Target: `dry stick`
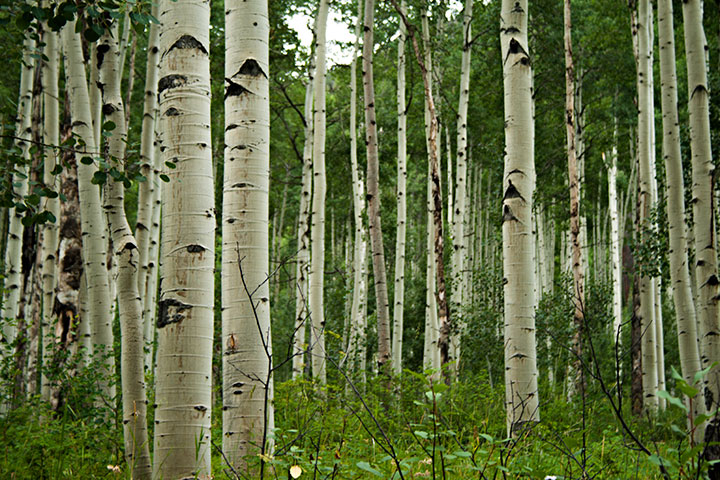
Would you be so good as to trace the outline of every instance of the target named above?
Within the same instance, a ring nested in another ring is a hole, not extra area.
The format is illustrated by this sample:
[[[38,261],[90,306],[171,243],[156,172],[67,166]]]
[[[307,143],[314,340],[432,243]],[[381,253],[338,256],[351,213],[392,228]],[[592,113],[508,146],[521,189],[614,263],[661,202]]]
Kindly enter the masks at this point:
[[[449,344],[451,324],[450,310],[447,300],[443,258],[444,246],[442,212],[443,206],[440,191],[440,175],[438,164],[437,151],[435,147],[437,139],[438,123],[432,91],[429,86],[428,72],[418,45],[414,27],[409,21],[396,0],[389,0],[405,25],[413,46],[414,53],[422,75],[425,93],[430,114],[429,144],[432,182],[432,191],[434,206],[435,240],[435,252],[437,287],[436,294],[440,326],[440,335],[438,341],[441,358],[441,366],[449,362]],[[444,370],[443,375],[447,384],[451,381],[450,372]]]

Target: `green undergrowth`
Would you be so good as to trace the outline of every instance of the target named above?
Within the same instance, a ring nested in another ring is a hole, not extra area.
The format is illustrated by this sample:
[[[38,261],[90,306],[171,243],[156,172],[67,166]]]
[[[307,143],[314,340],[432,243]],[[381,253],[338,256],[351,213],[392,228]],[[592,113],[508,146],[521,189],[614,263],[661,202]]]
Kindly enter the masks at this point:
[[[540,385],[548,400],[541,404],[541,421],[512,439],[507,439],[502,385],[491,387],[485,374],[448,385],[406,370],[401,379],[394,379],[389,389],[387,379],[377,379],[354,390],[349,385],[320,387],[303,380],[276,384],[274,446],[273,453],[248,459],[258,473],[260,462],[264,462],[264,477],[286,479],[302,470],[299,478],[342,479],[402,478],[417,479],[581,478],[584,469],[591,478],[615,479],[660,478],[659,463],[665,464],[672,478],[701,478],[693,475],[700,447],[690,450],[684,430],[684,413],[678,402],[670,402],[668,409],[653,419],[634,417],[623,410],[629,429],[654,455],[641,452],[610,409],[609,403],[590,381],[585,402],[577,397],[567,402],[559,386]],[[4,478],[23,479],[103,478],[131,478],[122,458],[122,439],[117,410],[93,407],[86,397],[70,399],[58,414],[50,411],[49,406],[33,400],[0,418],[0,469]],[[220,405],[216,405],[213,426],[213,478],[237,478],[226,466],[217,451],[222,439]]]

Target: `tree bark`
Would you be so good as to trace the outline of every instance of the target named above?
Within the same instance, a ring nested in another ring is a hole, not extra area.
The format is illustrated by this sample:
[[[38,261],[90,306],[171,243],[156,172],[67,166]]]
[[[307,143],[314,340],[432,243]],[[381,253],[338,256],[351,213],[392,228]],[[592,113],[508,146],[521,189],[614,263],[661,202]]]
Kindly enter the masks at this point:
[[[693,226],[696,262],[695,270],[697,297],[696,311],[700,330],[700,358],[702,367],[707,368],[714,365],[704,380],[704,397],[706,410],[713,413],[720,404],[720,365],[715,364],[720,358],[720,309],[718,305],[719,286],[715,234],[715,219],[713,209],[713,185],[714,169],[711,147],[709,113],[709,102],[706,60],[707,44],[703,27],[701,0],[688,0],[683,3],[683,14],[688,83],[688,107],[690,118],[690,141],[692,164],[692,184]],[[720,441],[720,419],[714,417],[706,426],[705,441]],[[720,458],[720,453],[713,449],[706,459],[713,460]],[[718,474],[718,467],[714,465],[710,476]]]
[[[460,356],[460,343],[465,324],[465,320],[461,312],[466,310],[464,276],[466,268],[467,249],[465,243],[465,215],[467,191],[467,164],[468,150],[467,127],[467,113],[469,101],[472,38],[471,29],[473,0],[466,0],[463,15],[463,38],[461,66],[459,102],[457,118],[457,163],[455,197],[455,204],[450,206],[454,213],[452,220],[448,219],[453,227],[453,243],[452,270],[455,281],[451,301],[452,309],[455,314],[456,324],[451,336],[451,361],[455,362],[455,369],[457,373]],[[448,152],[450,146],[448,141]]]
[[[362,74],[364,91],[367,157],[367,190],[369,225],[369,234],[371,242],[372,260],[375,287],[378,342],[378,351],[377,358],[378,370],[382,373],[389,373],[391,365],[391,346],[389,308],[381,218],[381,213],[379,183],[379,160],[373,72],[373,64],[374,0],[365,0]]]
[[[402,356],[404,321],[405,250],[406,246],[407,194],[407,125],[406,82],[405,78],[406,62],[405,46],[407,34],[406,25],[400,20],[399,27],[397,73],[397,110],[398,118],[397,135],[398,139],[397,166],[397,215],[394,284],[394,291],[392,365],[394,374],[399,376],[402,372]],[[401,9],[406,12],[405,0],[401,0]]]
[[[91,180],[97,168],[94,164],[94,159],[87,154],[76,153],[78,176],[79,199],[82,227],[84,272],[87,280],[88,317],[92,337],[93,353],[101,356],[103,378],[99,381],[103,397],[108,401],[115,397],[115,388],[112,378],[115,370],[113,350],[113,340],[110,291],[108,281],[106,223],[102,210],[99,189]],[[66,82],[73,119],[72,123],[73,133],[77,134],[84,144],[83,148],[88,152],[97,152],[93,130],[87,83],[79,33],[75,33],[73,25],[68,25],[63,29],[64,41]]]
[[[313,122],[314,126],[313,145],[313,179],[311,245],[311,259],[309,289],[309,307],[311,319],[311,337],[312,375],[322,384],[326,383],[325,321],[324,306],[325,231],[325,210],[326,188],[325,153],[326,121],[325,91],[326,79],[326,37],[329,0],[320,0],[316,28],[316,68],[313,87],[314,93]]]
[[[161,245],[162,257],[162,273],[158,320],[158,337],[153,478],[191,478],[209,479],[211,472],[211,382],[212,368],[215,226],[213,175],[210,127],[209,3],[195,0],[180,0],[176,2],[160,2],[160,79],[158,83],[162,161],[175,163],[176,167],[167,172],[169,179],[163,196]]]
[[[247,460],[268,451],[269,437],[274,427],[271,329],[270,316],[269,265],[270,112],[269,97],[268,3],[262,0],[228,0],[225,4],[225,22],[226,32],[225,159],[223,196],[222,333],[223,355],[223,451],[231,465],[240,471],[248,471]]]
[[[121,332],[121,374],[124,442],[126,463],[132,468],[132,478],[150,480],[152,474],[147,431],[147,401],[144,377],[144,340],[142,318],[143,307],[138,288],[138,268],[140,264],[138,247],[127,220],[124,205],[124,184],[109,175],[107,179],[104,209],[107,214],[118,266],[117,282]],[[107,121],[116,124],[108,141],[108,164],[120,171],[124,169],[125,148],[127,136],[125,124],[125,111],[120,88],[121,81],[119,69],[120,58],[117,41],[117,23],[103,35],[97,47],[103,105],[102,110]]]
[[[528,424],[539,421],[539,413],[533,295],[535,279],[533,261],[534,239],[531,234],[532,228],[532,207],[535,184],[534,149],[534,124],[532,116],[532,74],[527,35],[528,5],[527,0],[503,0],[501,10],[501,22],[500,35],[504,77],[505,147],[506,154],[503,187],[503,268],[504,274],[505,362],[506,404],[508,434],[515,436]]]

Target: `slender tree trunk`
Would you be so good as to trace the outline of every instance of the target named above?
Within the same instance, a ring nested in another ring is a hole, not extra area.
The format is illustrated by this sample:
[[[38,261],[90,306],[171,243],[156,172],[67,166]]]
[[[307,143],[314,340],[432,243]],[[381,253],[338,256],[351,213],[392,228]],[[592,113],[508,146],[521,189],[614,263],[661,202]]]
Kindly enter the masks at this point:
[[[159,25],[152,23],[149,28],[149,35],[147,51],[146,79],[144,97],[140,153],[140,172],[146,180],[139,183],[138,190],[137,216],[135,228],[135,236],[137,241],[139,265],[137,288],[142,298],[145,299],[148,281],[150,259],[149,255],[150,243],[150,231],[154,205],[153,200],[155,185],[154,173],[155,135],[155,122],[158,114],[157,101],[157,91],[159,50],[158,46],[159,36]],[[147,310],[143,308],[144,340],[146,344],[152,343],[152,327],[147,316]],[[153,2],[152,13],[156,19],[159,14],[159,2]],[[151,366],[152,357],[148,354],[145,359],[145,365],[148,370]]]
[[[118,276],[117,281],[121,331],[121,373],[124,441],[126,462],[132,469],[132,478],[150,480],[152,474],[148,442],[147,423],[147,401],[144,377],[144,342],[142,318],[143,305],[138,290],[138,265],[140,265],[138,248],[126,217],[124,205],[124,185],[110,175],[105,186],[106,191],[104,208],[107,213],[118,265]],[[108,164],[120,171],[124,170],[124,160],[127,135],[125,124],[125,110],[120,89],[119,64],[120,58],[117,41],[117,23],[102,38],[97,48],[103,99],[103,111],[106,120],[116,124],[108,141]]]
[[[402,372],[402,358],[404,310],[405,259],[406,239],[407,197],[407,125],[406,84],[405,77],[406,63],[405,46],[407,34],[407,29],[401,20],[399,26],[397,76],[397,102],[398,124],[397,130],[398,140],[397,167],[397,215],[395,265],[393,325],[392,365],[394,374],[399,376]],[[401,9],[406,12],[405,0],[401,0]]]
[[[452,310],[455,314],[455,328],[451,337],[451,360],[455,362],[455,368],[457,373],[460,356],[460,346],[461,336],[465,326],[465,320],[461,312],[465,307],[465,294],[463,277],[466,266],[467,251],[465,243],[465,216],[467,189],[467,159],[468,155],[467,126],[467,113],[469,101],[469,91],[470,85],[472,36],[471,31],[473,0],[466,0],[463,15],[463,47],[461,65],[459,104],[457,118],[457,165],[455,197],[455,205],[451,206],[449,211],[455,210],[451,222],[453,229],[453,243],[452,270],[455,281],[451,300]]]
[[[44,225],[44,238],[41,256],[43,304],[41,327],[43,342],[43,354],[46,359],[49,352],[53,337],[52,330],[56,298],[56,293],[55,289],[58,284],[58,266],[62,265],[59,260],[58,255],[59,237],[61,221],[59,197],[47,197],[44,208],[57,219]],[[43,38],[45,44],[44,53],[47,58],[43,63],[43,100],[44,104],[43,131],[43,142],[47,145],[59,145],[59,94],[58,81],[59,77],[58,60],[58,34],[46,27]],[[58,163],[57,150],[51,147],[45,149],[43,180],[47,188],[59,193],[60,183],[60,177],[53,173]],[[41,392],[45,393],[43,400],[49,401],[49,389],[41,387]],[[81,252],[81,243],[79,243],[77,254]],[[39,362],[41,366],[48,365],[44,362]],[[81,255],[77,260],[81,262]],[[66,201],[70,200],[65,196]]]
[[[309,75],[306,91],[304,115],[305,119],[305,139],[303,155],[302,180],[298,219],[297,238],[296,291],[296,305],[293,340],[293,379],[297,379],[302,375],[305,364],[304,354],[307,349],[306,340],[306,321],[308,317],[308,275],[310,252],[310,209],[312,186],[312,173],[313,120],[312,116],[314,63],[312,54],[311,61],[308,69]]]
[[[223,194],[223,270],[222,278],[223,302],[223,452],[232,466],[241,470],[247,470],[246,460],[267,452],[269,437],[274,427],[271,329],[270,325],[269,252],[270,111],[269,100],[268,3],[262,0],[230,0],[225,3],[226,49],[225,141],[226,145]]]
[[[650,48],[650,30],[652,25],[649,21],[649,0],[638,0],[637,27],[638,49],[638,105],[639,109],[638,120],[639,170],[639,214],[638,225],[645,230],[650,228],[650,214],[654,199],[652,193],[652,177],[654,158],[651,136],[653,131],[651,127],[655,114],[651,109],[651,100],[652,92],[649,79],[652,74],[652,60]],[[643,390],[645,408],[651,410],[657,409],[659,405],[656,393],[658,384],[655,339],[655,323],[654,298],[651,277],[640,269],[639,278],[640,309],[639,316],[641,321]]]
[[[373,71],[374,27],[374,12],[375,4],[374,0],[365,0],[362,74],[364,91],[367,157],[367,190],[369,225],[369,234],[371,242],[373,271],[375,286],[378,341],[378,368],[381,373],[390,373],[391,347],[389,309],[381,219],[381,213],[379,183],[379,160]]]
[[[367,232],[364,221],[365,203],[365,186],[359,171],[357,157],[357,62],[361,32],[363,1],[358,0],[358,9],[355,32],[356,38],[351,65],[350,88],[351,92],[350,107],[350,150],[351,170],[353,186],[353,211],[355,228],[354,240],[352,302],[350,318],[350,329],[348,341],[348,357],[351,363],[349,369],[364,379],[364,358],[366,350],[366,343],[367,263]]]
[[[617,181],[617,149],[614,144],[613,146],[608,173],[608,198],[610,217],[610,260],[612,273],[611,282],[613,294],[613,341],[618,343],[622,340],[620,335],[622,322],[621,268],[620,257],[620,224],[618,214]]]
[[[704,398],[707,411],[714,412],[720,404],[720,366],[716,363],[720,357],[720,309],[718,303],[720,288],[718,275],[712,191],[714,172],[711,147],[709,115],[709,104],[706,55],[707,44],[703,27],[701,0],[688,0],[683,3],[683,13],[688,81],[688,108],[690,116],[690,140],[692,164],[693,230],[695,243],[697,299],[696,309],[700,331],[700,359],[702,368],[713,367],[704,380]],[[714,417],[706,427],[705,441],[720,441],[720,419]],[[707,456],[707,460],[718,460],[720,453],[715,447]],[[717,475],[718,466],[712,466],[713,474]]]
[[[527,35],[528,4],[526,0],[503,0],[501,10],[501,26],[500,33],[504,78],[505,142],[505,168],[503,186],[503,255],[504,263],[505,369],[507,426],[509,435],[516,436],[526,424],[539,421],[539,407],[537,381],[536,350],[533,295],[535,279],[533,264],[534,239],[531,234],[533,194],[535,187],[534,148],[534,124],[532,116],[532,74]]]
[[[585,382],[582,361],[583,347],[582,343],[585,324],[584,275],[582,246],[580,242],[580,182],[578,171],[575,133],[576,129],[575,121],[577,117],[575,110],[575,73],[573,61],[572,38],[571,0],[564,0],[564,36],[565,58],[566,102],[566,129],[570,198],[570,237],[572,248],[572,269],[573,281],[572,298],[574,305],[573,321],[574,325],[573,349],[574,390],[584,396]]]
[[[24,227],[22,221],[25,214],[15,207],[10,217],[7,246],[5,252],[5,269],[4,293],[0,318],[2,322],[2,333],[3,341],[8,345],[15,341],[17,334],[16,321],[19,315],[19,309],[21,301],[22,279],[22,252]],[[23,43],[23,57],[20,75],[20,90],[18,106],[18,118],[16,125],[17,147],[21,149],[22,153],[23,164],[15,166],[16,171],[13,175],[13,184],[19,184],[16,193],[20,198],[24,198],[28,192],[28,175],[31,158],[30,149],[33,95],[33,83],[35,62],[31,56],[35,48],[35,42],[26,31]]]
[[[105,400],[110,401],[115,395],[115,387],[112,381],[114,373],[113,336],[112,328],[111,301],[108,282],[106,225],[97,185],[92,183],[93,175],[97,169],[88,154],[76,154],[78,165],[78,181],[83,241],[83,260],[87,283],[88,316],[90,324],[94,354],[101,356],[103,366],[101,384],[101,391]],[[92,120],[80,36],[74,30],[71,24],[63,29],[64,39],[66,84],[69,91],[69,100],[71,105],[73,133],[78,135],[84,144],[84,149],[88,152],[97,152],[92,126]]]
[[[311,318],[311,332],[312,374],[322,385],[326,383],[325,323],[324,306],[325,229],[325,210],[326,188],[325,155],[326,119],[325,93],[326,75],[326,37],[329,0],[320,0],[316,28],[316,68],[313,87],[314,93],[313,122],[314,126],[313,145],[313,179],[311,245],[311,259],[309,289],[309,307]]]
[[[160,9],[160,79],[158,83],[162,161],[176,163],[176,168],[169,171],[162,208],[162,276],[157,325],[158,338],[153,478],[211,478],[211,379],[212,371],[215,225],[213,176],[210,125],[209,23],[210,3],[190,0],[174,2],[162,2]]]

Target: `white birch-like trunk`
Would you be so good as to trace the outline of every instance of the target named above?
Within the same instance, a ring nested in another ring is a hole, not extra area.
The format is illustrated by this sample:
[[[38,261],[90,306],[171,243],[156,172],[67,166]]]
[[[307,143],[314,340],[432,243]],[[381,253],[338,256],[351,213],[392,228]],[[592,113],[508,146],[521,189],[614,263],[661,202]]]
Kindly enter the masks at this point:
[[[638,57],[637,63],[638,83],[638,117],[639,193],[639,227],[650,228],[650,212],[654,199],[652,193],[652,176],[654,159],[651,124],[654,118],[654,113],[651,109],[651,98],[652,94],[649,78],[652,74],[652,60],[650,48],[650,31],[649,0],[639,0],[637,19]],[[651,277],[641,273],[639,281],[640,303],[642,370],[644,408],[651,410],[657,409],[659,405],[657,394],[657,368],[655,340],[656,337],[654,299]]]
[[[464,304],[464,284],[462,280],[466,266],[467,249],[465,243],[465,216],[467,189],[467,163],[468,151],[467,128],[467,113],[469,101],[472,37],[471,28],[473,0],[466,0],[463,15],[463,39],[461,65],[459,103],[457,118],[457,161],[455,203],[447,210],[453,214],[447,220],[452,224],[453,230],[452,270],[455,281],[451,299],[451,310],[454,314],[455,323],[450,341],[451,358],[455,363],[456,373],[459,365],[462,332],[465,326],[462,313]],[[449,169],[452,162],[449,158]]]
[[[427,227],[426,250],[426,305],[424,345],[424,368],[438,371],[441,367],[440,356],[438,347],[439,329],[436,289],[436,266],[434,252],[435,222],[434,223],[435,209],[432,193],[432,167],[430,159],[431,154],[430,131],[431,118],[427,99],[425,96],[424,113],[426,140],[426,146],[428,154],[428,168],[426,192]],[[428,71],[432,71],[432,59],[430,45],[430,38],[428,12],[424,10],[422,14],[422,26],[423,44],[425,45],[424,58],[425,65]],[[429,89],[433,89],[432,75],[428,77]]]
[[[661,97],[663,128],[662,150],[665,163],[666,177],[667,210],[670,250],[669,254],[670,268],[670,277],[676,314],[679,353],[682,375],[686,382],[691,386],[694,382],[694,375],[701,369],[697,339],[697,327],[689,271],[688,247],[685,233],[686,229],[684,192],[678,111],[676,63],[672,0],[658,0],[658,37],[660,49]],[[692,428],[692,420],[702,409],[700,398],[696,397],[693,401],[693,410],[688,425]],[[703,435],[695,435],[695,441],[701,440]]]
[[[26,215],[15,207],[10,216],[4,266],[5,279],[4,284],[4,296],[0,313],[0,320],[2,324],[2,338],[6,345],[13,343],[17,335],[16,320],[19,316],[19,309],[21,301],[22,279],[22,245],[24,228],[21,219]],[[15,143],[22,151],[23,164],[15,166],[16,171],[13,175],[13,184],[20,184],[15,194],[24,199],[28,192],[28,174],[31,160],[30,149],[32,113],[33,87],[33,81],[35,62],[31,56],[35,48],[35,42],[26,31],[23,42],[23,56],[20,74],[20,91],[19,95],[17,128],[15,134],[18,138]]]
[[[126,462],[132,470],[132,478],[150,480],[152,471],[148,442],[147,421],[147,401],[144,374],[144,339],[142,319],[143,305],[138,291],[139,261],[138,247],[127,220],[124,205],[124,184],[109,176],[105,186],[106,190],[104,209],[107,214],[118,266],[117,288],[119,292],[118,301],[121,331],[121,374],[124,442]],[[124,160],[127,135],[125,124],[125,111],[120,88],[121,81],[119,67],[120,58],[117,41],[117,23],[105,33],[97,47],[103,105],[102,109],[106,120],[116,125],[108,142],[108,164],[120,170],[124,169]]]
[[[347,351],[350,362],[349,369],[352,373],[360,373],[360,378],[364,379],[365,371],[364,359],[366,350],[366,336],[367,272],[367,255],[368,245],[367,231],[364,223],[365,201],[365,187],[359,170],[357,158],[357,62],[359,46],[361,39],[361,23],[363,8],[363,0],[358,0],[358,8],[355,32],[356,38],[351,65],[350,88],[351,92],[350,107],[350,149],[351,171],[353,186],[353,215],[355,228],[354,237],[352,301],[350,319],[350,328]]]
[[[310,210],[312,186],[312,165],[313,125],[312,115],[314,66],[312,59],[309,69],[309,80],[306,86],[305,106],[304,110],[305,124],[305,138],[303,156],[301,193],[300,198],[297,233],[296,295],[296,305],[294,326],[292,375],[295,380],[302,375],[305,366],[306,336],[306,321],[308,317],[308,282],[310,251]]]
[[[110,290],[108,281],[107,256],[106,219],[101,207],[99,187],[91,182],[97,168],[92,162],[88,163],[89,154],[76,154],[78,173],[78,182],[83,240],[83,261],[87,284],[87,298],[88,314],[94,354],[102,356],[103,378],[100,385],[101,391],[107,402],[115,396],[115,387],[113,381],[114,370],[113,339]],[[88,91],[80,38],[73,25],[68,25],[63,30],[65,58],[64,66],[69,98],[73,115],[73,131],[84,143],[84,147],[87,152],[97,152],[93,130]]]
[[[503,185],[503,270],[506,281],[504,287],[506,412],[508,435],[516,435],[524,428],[525,424],[539,421],[539,404],[538,397],[533,293],[535,280],[533,261],[534,239],[531,234],[532,228],[532,207],[535,184],[534,149],[534,124],[532,116],[532,74],[527,33],[528,5],[527,0],[502,0],[500,37],[503,63],[505,131],[505,167]]]
[[[392,349],[392,367],[395,375],[401,375],[402,369],[403,324],[405,268],[406,230],[407,204],[407,126],[407,116],[405,75],[406,63],[405,46],[407,34],[406,25],[400,20],[399,25],[397,76],[397,109],[398,119],[397,134],[398,138],[397,169],[397,215],[396,238],[395,265]],[[401,0],[401,8],[405,13],[406,9],[405,1]]]
[[[324,291],[325,241],[325,209],[326,187],[325,154],[326,120],[325,92],[326,78],[326,37],[329,0],[320,0],[317,17],[315,46],[316,52],[316,68],[313,87],[314,95],[313,120],[314,127],[313,144],[313,183],[311,227],[311,261],[309,279],[309,308],[311,319],[311,337],[310,344],[312,375],[322,384],[326,383]]]
[[[43,342],[43,358],[42,365],[49,365],[52,341],[54,336],[52,331],[55,308],[55,289],[58,283],[58,266],[62,265],[58,262],[59,226],[61,222],[59,197],[47,198],[44,208],[52,214],[56,220],[44,225],[43,241],[41,257],[42,273],[43,309],[41,327]],[[44,106],[43,129],[43,142],[47,145],[51,146],[60,144],[59,119],[59,101],[58,34],[46,27],[43,39],[45,44],[44,53],[47,58],[43,63],[43,100]],[[59,193],[60,186],[59,177],[52,173],[58,163],[58,157],[55,149],[51,147],[45,149],[43,180],[47,188]],[[41,394],[44,401],[49,401],[49,389],[44,374],[41,378]],[[76,253],[81,253],[79,248]]]
[[[266,453],[274,425],[269,276],[269,206],[270,150],[269,61],[268,39],[269,35],[268,4],[262,0],[228,0],[225,4],[225,26],[226,30],[225,159],[223,192],[222,311],[223,377],[223,452],[232,466],[241,471],[246,470],[248,460]]]
[[[715,231],[712,192],[714,169],[711,147],[709,113],[709,103],[706,54],[707,44],[703,27],[703,9],[701,0],[688,0],[683,3],[683,13],[688,83],[688,109],[690,117],[690,141],[692,165],[692,186],[693,228],[695,251],[696,312],[699,326],[701,368],[714,366],[704,380],[704,402],[708,412],[714,412],[720,403],[720,366],[716,363],[720,357],[720,326],[718,298],[720,291],[715,244]],[[706,428],[705,441],[718,441],[720,426],[715,418]]]
[[[137,288],[142,298],[145,300],[150,269],[149,264],[153,260],[149,258],[151,225],[153,215],[155,183],[154,174],[155,136],[156,120],[158,116],[157,99],[158,66],[159,56],[159,25],[151,23],[149,27],[149,36],[147,49],[146,78],[144,97],[140,153],[140,172],[145,178],[144,182],[139,183],[138,188],[137,218],[135,228],[135,236],[137,241],[138,251],[139,271],[137,277]],[[143,308],[144,341],[147,346],[152,343],[152,326],[149,321],[147,309]],[[156,19],[159,14],[159,2],[153,2],[152,13]],[[151,368],[151,355],[147,354],[145,364],[147,369]],[[121,52],[120,59],[124,58]]]
[[[157,356],[153,478],[192,478],[209,479],[211,472],[211,395],[213,328],[215,215],[210,125],[210,107],[209,36],[210,4],[200,0],[180,0],[176,2],[162,2],[160,9],[160,79],[158,84],[162,161],[175,163],[177,167],[166,172],[169,178],[163,195],[161,247],[162,255],[162,278],[157,325],[158,345]]]
[[[621,271],[620,242],[620,224],[618,214],[617,181],[617,147],[613,146],[608,173],[608,200],[610,216],[610,258],[612,274],[611,281],[613,296],[612,306],[613,318],[613,341],[619,343],[620,341],[620,332],[622,321],[622,301],[621,290],[622,286]]]

